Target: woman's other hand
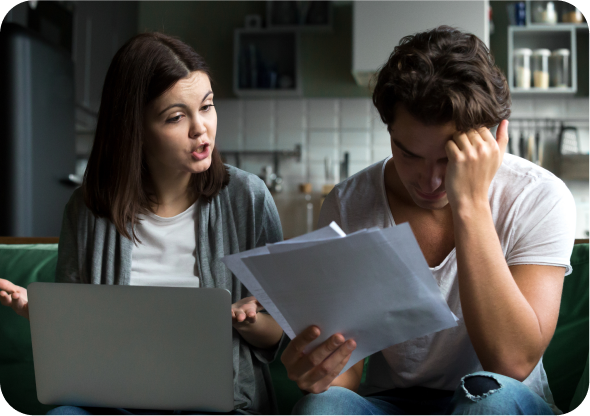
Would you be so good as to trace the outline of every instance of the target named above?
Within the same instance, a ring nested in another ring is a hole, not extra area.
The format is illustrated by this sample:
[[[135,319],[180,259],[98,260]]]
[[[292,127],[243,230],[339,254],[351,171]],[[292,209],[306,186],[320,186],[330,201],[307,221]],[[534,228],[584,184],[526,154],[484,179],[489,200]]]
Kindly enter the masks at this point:
[[[11,307],[17,314],[26,318],[29,319],[29,315],[27,291],[26,289],[16,285],[5,279],[0,279],[0,304]]]
[[[262,306],[255,297],[246,297],[237,302],[232,305],[231,309],[232,315],[232,323],[234,327],[237,325],[252,324],[256,322],[257,318],[257,313],[264,308]]]

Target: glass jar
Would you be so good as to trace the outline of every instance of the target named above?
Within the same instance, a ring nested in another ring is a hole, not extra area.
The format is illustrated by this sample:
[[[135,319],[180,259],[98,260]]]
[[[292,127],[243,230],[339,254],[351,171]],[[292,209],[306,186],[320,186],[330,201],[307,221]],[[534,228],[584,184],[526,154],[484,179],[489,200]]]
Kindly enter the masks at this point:
[[[547,49],[536,49],[532,55],[532,64],[533,80],[533,84],[535,88],[544,89],[549,89],[549,58],[551,55],[551,51]]]
[[[564,1],[561,4],[562,9],[561,20],[564,23],[583,23],[583,17],[580,11],[574,6]]]
[[[559,88],[565,88],[569,87],[569,65],[570,51],[567,49],[559,49],[552,52],[551,57],[551,86]]]
[[[532,50],[528,48],[521,48],[519,49],[515,49],[513,53],[514,59],[514,86],[518,88],[529,89],[531,85],[531,79],[530,58],[532,54]]]

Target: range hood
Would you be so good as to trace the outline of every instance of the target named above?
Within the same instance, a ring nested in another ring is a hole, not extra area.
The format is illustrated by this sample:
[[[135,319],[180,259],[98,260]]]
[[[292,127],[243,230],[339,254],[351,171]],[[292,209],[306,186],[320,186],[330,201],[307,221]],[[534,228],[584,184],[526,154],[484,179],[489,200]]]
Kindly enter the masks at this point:
[[[368,86],[371,78],[386,61],[395,47],[403,37],[444,24],[475,34],[489,46],[488,1],[353,1],[353,53],[352,74],[359,85]]]

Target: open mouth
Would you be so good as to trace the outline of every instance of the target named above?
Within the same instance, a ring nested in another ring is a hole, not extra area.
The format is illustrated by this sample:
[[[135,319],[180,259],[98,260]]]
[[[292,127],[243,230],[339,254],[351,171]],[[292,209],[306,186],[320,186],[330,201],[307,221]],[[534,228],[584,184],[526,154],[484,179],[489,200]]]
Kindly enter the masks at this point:
[[[208,157],[210,153],[210,147],[208,143],[205,143],[197,148],[196,150],[191,153],[192,157],[198,160],[202,160]]]

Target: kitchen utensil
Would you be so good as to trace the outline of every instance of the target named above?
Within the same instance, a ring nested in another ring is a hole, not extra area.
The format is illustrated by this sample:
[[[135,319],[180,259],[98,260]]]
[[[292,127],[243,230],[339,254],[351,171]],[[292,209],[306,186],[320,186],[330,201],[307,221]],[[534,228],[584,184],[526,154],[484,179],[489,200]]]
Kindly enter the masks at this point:
[[[563,127],[560,133],[559,144],[560,154],[575,154],[580,153],[580,144],[579,142],[577,128],[572,126],[566,126],[568,127]]]

